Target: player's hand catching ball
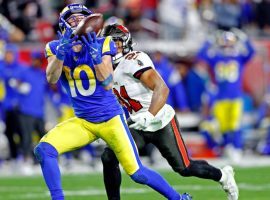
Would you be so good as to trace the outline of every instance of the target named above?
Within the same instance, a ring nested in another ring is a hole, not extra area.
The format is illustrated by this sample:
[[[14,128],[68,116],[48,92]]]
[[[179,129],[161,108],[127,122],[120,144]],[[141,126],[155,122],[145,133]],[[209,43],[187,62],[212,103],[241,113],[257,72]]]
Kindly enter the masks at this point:
[[[72,32],[73,32],[71,28],[67,22],[61,18],[61,22],[64,23],[65,27],[65,31],[66,32],[62,33],[59,31],[58,30],[59,44],[57,47],[57,50],[56,55],[57,59],[62,60],[64,60],[66,53],[75,45],[74,42],[75,41],[77,40],[78,36],[76,36],[72,38]]]
[[[84,43],[87,47],[92,57],[94,64],[97,65],[101,63],[102,61],[102,54],[101,52],[102,46],[98,41],[95,32],[89,32],[91,33],[87,33],[87,38],[84,36],[82,36],[82,39]]]

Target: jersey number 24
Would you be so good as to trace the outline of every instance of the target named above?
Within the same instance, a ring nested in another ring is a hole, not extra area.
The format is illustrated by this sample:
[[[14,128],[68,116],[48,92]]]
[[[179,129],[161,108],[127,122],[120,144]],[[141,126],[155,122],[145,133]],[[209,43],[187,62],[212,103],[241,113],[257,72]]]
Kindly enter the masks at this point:
[[[120,86],[120,94],[114,87],[113,89],[114,93],[117,97],[120,103],[128,109],[129,113],[133,113],[131,112],[133,111],[137,112],[143,107],[139,101],[132,99],[131,99],[127,93],[127,92],[124,86]]]

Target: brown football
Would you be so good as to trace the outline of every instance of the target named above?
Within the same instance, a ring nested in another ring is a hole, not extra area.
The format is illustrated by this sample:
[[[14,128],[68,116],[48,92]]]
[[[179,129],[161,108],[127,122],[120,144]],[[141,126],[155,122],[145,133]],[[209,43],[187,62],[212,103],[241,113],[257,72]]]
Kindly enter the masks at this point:
[[[95,32],[97,35],[101,29],[102,29],[104,20],[103,19],[103,15],[100,13],[95,13],[88,16],[81,21],[78,25],[73,34],[78,36],[87,35],[87,33],[91,32]]]

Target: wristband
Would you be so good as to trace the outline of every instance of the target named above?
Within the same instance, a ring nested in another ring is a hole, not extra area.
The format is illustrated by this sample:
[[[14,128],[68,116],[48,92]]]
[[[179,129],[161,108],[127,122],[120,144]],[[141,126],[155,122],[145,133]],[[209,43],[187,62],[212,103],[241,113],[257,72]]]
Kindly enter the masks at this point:
[[[106,79],[101,82],[101,85],[104,87],[108,86],[112,81],[113,79],[113,77],[111,73]]]

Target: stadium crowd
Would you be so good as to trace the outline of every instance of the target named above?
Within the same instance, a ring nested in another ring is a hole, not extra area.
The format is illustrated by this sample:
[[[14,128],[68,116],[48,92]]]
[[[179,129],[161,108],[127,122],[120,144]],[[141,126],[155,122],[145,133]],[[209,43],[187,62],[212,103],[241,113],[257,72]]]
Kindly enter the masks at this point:
[[[187,127],[187,131],[194,130],[203,136],[209,149],[217,156],[234,154],[233,161],[239,161],[244,149],[248,148],[253,150],[256,154],[270,155],[270,125],[269,118],[270,114],[269,67],[270,44],[268,40],[270,36],[270,1],[248,1],[226,0],[215,1],[203,0],[198,1],[178,0],[140,0],[64,1],[23,0],[25,1],[3,0],[0,3],[0,119],[1,123],[0,142],[0,150],[6,140],[8,144],[8,153],[0,153],[0,165],[6,161],[23,162],[26,167],[25,173],[29,173],[32,165],[36,162],[33,158],[33,147],[51,126],[51,117],[55,120],[54,124],[74,116],[68,97],[60,84],[53,85],[47,84],[44,67],[45,65],[43,52],[47,41],[55,39],[58,28],[58,15],[64,6],[72,2],[83,3],[93,11],[102,13],[107,23],[125,23],[138,45],[148,51],[156,68],[168,86],[170,91],[167,103],[173,107],[180,115],[179,122],[187,113],[195,113],[201,121],[194,127]],[[99,156],[95,147],[89,145],[84,148],[93,158]],[[77,151],[75,154],[64,154],[67,159],[79,155]],[[154,48],[144,47],[144,42],[150,41]],[[177,45],[183,45],[185,54],[180,53]],[[153,147],[148,145],[147,154],[150,155]],[[193,49],[184,41],[192,41]],[[170,41],[173,45],[168,48],[166,41]],[[178,49],[167,52],[167,48]],[[225,61],[229,59],[233,60],[229,64]],[[249,143],[248,138],[252,138],[253,143]],[[161,47],[155,44],[161,41]],[[250,131],[254,129],[262,131]]]

